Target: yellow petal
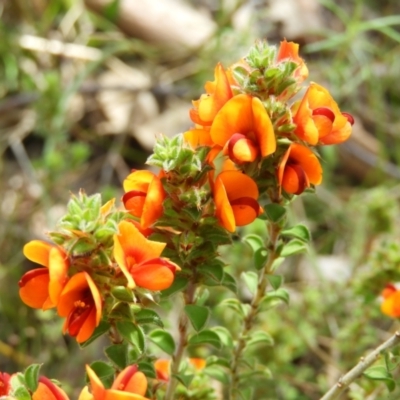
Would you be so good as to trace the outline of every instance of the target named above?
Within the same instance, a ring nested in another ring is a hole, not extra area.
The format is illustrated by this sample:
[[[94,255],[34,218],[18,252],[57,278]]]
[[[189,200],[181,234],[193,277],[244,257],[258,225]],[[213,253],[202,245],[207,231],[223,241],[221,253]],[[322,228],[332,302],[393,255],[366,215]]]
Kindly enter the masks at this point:
[[[49,254],[50,250],[53,246],[46,242],[38,240],[33,240],[28,243],[24,246],[23,251],[24,255],[30,260],[43,266],[47,267],[48,265]]]

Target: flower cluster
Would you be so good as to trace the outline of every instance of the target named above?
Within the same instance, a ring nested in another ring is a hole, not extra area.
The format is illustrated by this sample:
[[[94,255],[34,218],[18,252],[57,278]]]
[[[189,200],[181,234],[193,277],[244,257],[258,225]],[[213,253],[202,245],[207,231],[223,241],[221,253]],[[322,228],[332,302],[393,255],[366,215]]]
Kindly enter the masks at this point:
[[[178,265],[165,258],[160,257],[166,244],[148,240],[137,226],[135,221],[129,219],[123,220],[125,214],[115,210],[113,200],[100,207],[100,197],[91,198],[82,193],[78,198],[73,198],[69,204],[70,213],[60,222],[60,231],[50,235],[59,243],[50,243],[38,240],[34,240],[25,245],[23,251],[26,258],[42,266],[29,271],[19,280],[20,296],[24,303],[31,307],[46,310],[55,307],[59,316],[65,318],[63,332],[72,335],[80,344],[90,338],[105,314],[107,320],[110,313],[118,304],[118,288],[123,288],[125,301],[135,303],[141,290],[156,291],[168,288],[172,284],[176,270],[180,269]],[[84,215],[89,209],[92,213],[85,222]],[[93,225],[93,218],[97,225]]]
[[[223,171],[216,175],[212,182],[217,217],[221,225],[233,232],[236,226],[244,225],[254,220],[261,211],[257,203],[258,188],[279,194],[272,199],[275,203],[283,190],[286,197],[300,194],[306,189],[322,182],[322,168],[313,147],[317,145],[337,144],[346,140],[351,133],[352,117],[346,113],[341,113],[337,104],[326,89],[315,83],[310,84],[300,100],[292,101],[294,95],[301,90],[301,85],[308,75],[307,67],[298,54],[298,44],[284,40],[277,49],[261,41],[253,48],[248,56],[226,70],[219,63],[215,69],[215,80],[206,84],[206,93],[194,102],[190,115],[195,126],[183,135],[193,147],[206,146],[211,147],[208,159],[211,164],[221,152],[225,160]]]

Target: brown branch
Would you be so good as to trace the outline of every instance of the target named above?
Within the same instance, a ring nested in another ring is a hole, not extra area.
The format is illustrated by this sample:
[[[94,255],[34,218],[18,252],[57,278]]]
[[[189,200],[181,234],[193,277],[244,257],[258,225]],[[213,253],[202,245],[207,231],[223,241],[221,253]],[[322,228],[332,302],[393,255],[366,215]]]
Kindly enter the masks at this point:
[[[380,357],[382,353],[394,347],[400,343],[400,331],[396,331],[395,334],[369,354],[365,357],[362,357],[357,365],[339,379],[335,386],[334,386],[319,400],[332,400],[337,399],[339,395],[343,393],[349,386],[353,382],[358,378]]]

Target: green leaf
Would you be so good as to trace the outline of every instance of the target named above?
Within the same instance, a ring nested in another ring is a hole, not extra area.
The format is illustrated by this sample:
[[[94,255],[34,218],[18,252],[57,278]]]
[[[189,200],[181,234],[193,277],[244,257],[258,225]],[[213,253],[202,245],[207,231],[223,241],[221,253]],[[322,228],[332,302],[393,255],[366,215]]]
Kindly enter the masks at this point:
[[[206,324],[210,314],[210,309],[204,306],[192,305],[186,305],[185,308],[185,312],[189,319],[194,329],[198,332],[202,330]]]
[[[38,386],[38,381],[40,369],[42,365],[43,364],[33,364],[29,366],[28,366],[25,371],[24,373],[24,377],[26,385],[31,392],[35,392]]]
[[[224,273],[223,266],[218,263],[212,263],[214,264],[206,265],[202,265],[202,266],[198,268],[198,272],[205,276],[206,277],[210,278],[219,284],[221,283],[223,279]]]
[[[211,328],[211,330],[218,334],[220,340],[223,345],[229,348],[233,348],[234,345],[231,333],[230,334],[229,330],[224,327],[220,326],[219,326]]]
[[[111,292],[112,296],[116,299],[123,302],[132,302],[134,299],[133,293],[131,289],[130,289],[125,286],[116,286],[112,287]]]
[[[242,303],[236,298],[228,298],[219,303],[219,307],[228,307],[235,311],[237,313],[242,317],[244,317],[244,311],[242,305]]]
[[[282,236],[295,238],[300,240],[306,243],[310,241],[311,237],[310,233],[308,229],[305,225],[301,224],[299,224],[293,227],[282,231],[281,234]]]
[[[173,374],[173,376],[177,379],[187,388],[189,387],[194,377],[194,374]]]
[[[167,332],[163,330],[159,329],[158,329],[151,332],[150,331],[149,337],[159,348],[165,352],[170,355],[173,355],[175,351],[175,343],[173,337]]]
[[[243,239],[243,242],[249,244],[252,249],[254,253],[261,248],[265,247],[264,246],[264,242],[263,239],[259,236],[255,234],[248,234],[250,235],[246,235]]]
[[[244,385],[244,386],[248,386],[250,381],[252,383],[254,382],[259,385],[265,385],[265,380],[268,379],[272,379],[272,375],[271,371],[267,367],[260,365],[258,365],[248,372],[242,372],[240,375],[240,383]]]
[[[223,286],[230,290],[234,293],[236,294],[237,292],[237,284],[235,278],[231,275],[224,271],[223,280],[222,278],[221,286]]]
[[[303,242],[299,240],[295,239],[285,244],[281,251],[280,255],[283,257],[287,257],[296,254],[307,251],[307,248]]]
[[[271,285],[274,290],[278,290],[279,289],[283,282],[283,276],[279,275],[267,275],[267,278]]]
[[[101,321],[99,325],[98,325],[90,338],[86,341],[80,344],[80,347],[83,348],[87,346],[98,338],[110,330],[110,326],[107,322],[103,321]]]
[[[138,349],[140,353],[143,353],[145,349],[145,336],[143,330],[137,325],[129,321],[116,321],[116,327],[119,332],[125,340],[134,345]]]
[[[195,335],[194,335],[188,340],[189,345],[201,345],[208,344],[218,349],[222,348],[222,343],[217,333],[211,330],[204,330],[199,333]]]
[[[153,363],[145,362],[138,362],[137,364],[140,371],[144,373],[148,378],[156,378],[156,374]]]
[[[158,326],[162,328],[164,327],[164,325],[159,315],[154,310],[148,309],[142,309],[137,313],[136,312],[135,317],[136,323],[141,324],[153,324]]]
[[[28,389],[22,386],[20,386],[14,391],[12,391],[12,396],[14,396],[9,399],[13,400],[15,399],[20,400],[31,400],[31,396],[29,392],[28,393]]]
[[[389,391],[393,391],[395,389],[396,385],[396,384],[391,373],[382,365],[376,365],[378,366],[373,366],[366,370],[363,374],[366,377],[372,380],[374,380],[383,381],[386,385],[387,386]]]
[[[229,369],[231,365],[230,361],[225,358],[223,358],[219,356],[212,355],[208,357],[207,358],[207,366],[210,366],[216,364],[225,367]]]
[[[176,276],[173,283],[169,288],[162,291],[161,292],[161,296],[162,298],[166,298],[171,296],[176,293],[182,291],[187,287],[188,283],[188,279],[182,276]]]
[[[254,259],[255,267],[257,270],[261,270],[265,265],[267,261],[268,257],[268,253],[267,249],[263,248],[259,248],[254,254]]]
[[[121,344],[115,344],[108,347],[104,350],[106,355],[108,358],[117,368],[121,370],[125,368],[128,364],[127,359],[128,350],[128,346],[126,342]]]
[[[242,272],[240,277],[241,279],[246,285],[252,295],[255,295],[257,291],[258,283],[258,276],[255,272],[251,271],[245,271],[247,272]]]
[[[274,344],[274,340],[271,335],[264,331],[256,331],[250,335],[250,338],[246,340],[246,347],[250,347],[249,346],[261,344],[265,346],[273,346]]]
[[[96,374],[98,377],[103,383],[106,388],[109,388],[112,384],[114,380],[115,370],[113,367],[106,363],[102,361],[96,361],[92,363],[91,362],[90,366]]]
[[[287,304],[289,303],[289,296],[288,292],[284,289],[281,288],[274,291],[271,291],[267,293],[261,301],[260,304],[260,308],[264,309],[268,309],[274,307],[283,301]]]
[[[226,370],[217,365],[213,365],[205,368],[204,371],[205,374],[218,381],[224,383],[222,384],[228,385],[229,383],[229,375]]]
[[[274,222],[278,222],[284,218],[286,214],[286,208],[278,204],[272,203],[264,207],[264,210],[270,221]]]

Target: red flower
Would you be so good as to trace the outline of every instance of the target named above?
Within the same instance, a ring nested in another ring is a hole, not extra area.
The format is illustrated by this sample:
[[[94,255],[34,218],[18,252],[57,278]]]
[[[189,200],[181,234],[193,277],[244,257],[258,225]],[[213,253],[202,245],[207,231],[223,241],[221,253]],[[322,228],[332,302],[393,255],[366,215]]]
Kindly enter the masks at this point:
[[[322,168],[315,154],[308,148],[296,143],[292,143],[284,155],[278,168],[277,175],[279,184],[287,193],[296,194],[300,194],[312,184],[317,185],[321,183],[322,179]]]
[[[77,342],[81,343],[89,339],[100,322],[102,311],[102,300],[98,289],[89,274],[85,272],[79,272],[70,279],[64,288],[60,296],[57,308],[59,316],[66,317],[63,329],[63,333],[68,332],[71,336],[76,337]]]
[[[298,54],[299,48],[299,44],[292,42],[287,42],[286,39],[280,43],[280,47],[278,51],[277,58],[277,63],[288,59],[298,64],[298,66],[294,74],[300,83],[305,80],[308,76],[308,69],[304,61]]]
[[[127,367],[122,371],[118,375],[114,381],[110,389],[105,389],[103,384],[94,371],[88,366],[86,366],[87,373],[90,381],[91,392],[90,394],[86,386],[83,390],[78,400],[147,400],[144,396],[147,389],[147,380],[145,375],[139,371],[137,365],[132,365]]]
[[[70,400],[66,394],[60,387],[56,385],[49,379],[43,376],[39,377],[39,383],[37,389],[32,396],[32,400]]]
[[[218,63],[214,71],[215,79],[213,82],[207,82],[205,86],[206,93],[201,96],[199,100],[192,102],[195,108],[190,110],[190,116],[193,122],[201,126],[210,126],[218,112],[222,107],[232,96],[232,92],[227,74],[220,63]]]
[[[382,292],[383,301],[381,305],[381,310],[384,314],[394,318],[400,318],[400,291],[392,284],[388,284]]]
[[[122,199],[126,209],[133,215],[140,218],[141,227],[145,229],[149,227],[163,215],[163,202],[166,196],[160,178],[155,175],[151,172],[146,170],[133,171],[124,181],[123,185],[126,193]]]
[[[0,372],[0,396],[5,396],[9,394],[10,386],[9,382],[11,377],[9,374]]]
[[[19,293],[21,298],[24,303],[33,308],[41,308],[45,310],[56,306],[62,290],[68,279],[67,273],[69,266],[68,258],[63,249],[43,241],[35,240],[25,244],[23,251],[24,255],[30,260],[44,266],[45,268],[34,269],[25,273],[19,282]]]
[[[256,183],[248,176],[239,171],[231,170],[227,170],[220,173],[216,178],[213,190],[216,213],[219,223],[229,231],[234,232],[237,226],[242,226],[251,223],[262,211],[257,201],[259,193]]]
[[[114,256],[116,261],[122,272],[128,280],[128,287],[133,288],[136,286],[150,290],[163,290],[171,286],[176,271],[180,270],[179,266],[164,258],[159,258],[166,245],[165,243],[151,241],[145,238],[131,222],[127,221],[122,221],[119,225],[119,234],[114,236]]]
[[[341,113],[337,104],[326,89],[315,83],[311,83],[302,100],[293,110],[293,122],[297,125],[295,133],[299,138],[312,145],[320,144],[325,145],[342,143],[350,136],[352,128],[351,126],[354,122],[353,117],[346,113]]]
[[[276,141],[272,123],[260,99],[243,94],[241,94],[232,98],[224,105],[215,118],[210,131],[210,135],[214,143],[224,148],[224,152],[234,161],[238,163],[251,162],[255,160],[257,156],[265,157],[275,152],[276,146]]]

